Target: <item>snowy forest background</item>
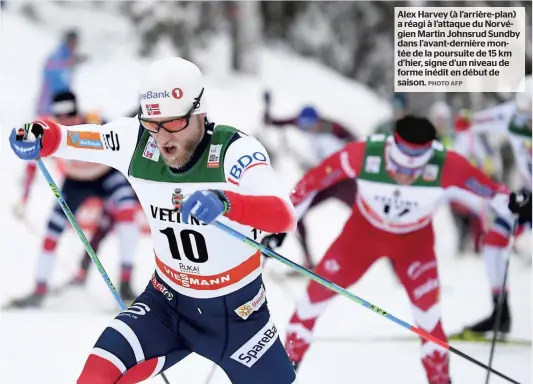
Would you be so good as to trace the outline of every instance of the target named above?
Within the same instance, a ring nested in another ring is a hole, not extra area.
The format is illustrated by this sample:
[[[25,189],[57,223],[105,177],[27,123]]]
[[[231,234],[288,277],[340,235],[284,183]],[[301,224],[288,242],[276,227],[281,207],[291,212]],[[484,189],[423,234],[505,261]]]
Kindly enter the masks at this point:
[[[368,86],[385,98],[389,98],[393,88],[393,78],[394,6],[494,6],[520,6],[526,8],[526,73],[531,73],[531,6],[531,1],[423,1],[359,1],[345,2],[325,1],[299,2],[279,1],[215,1],[211,2],[189,1],[79,1],[55,2],[58,7],[83,8],[95,7],[121,14],[132,26],[139,44],[138,53],[142,56],[150,56],[163,46],[167,49],[172,48],[176,54],[194,61],[202,62],[197,56],[207,47],[214,38],[226,37],[231,50],[231,69],[246,74],[252,74],[258,69],[258,47],[262,45],[274,45],[317,60],[333,68],[343,75],[356,80]],[[407,96],[412,112],[423,112],[435,100],[446,99],[454,109],[463,107],[480,108],[500,102],[509,96],[504,94],[449,93],[437,94],[412,93]],[[39,2],[16,0],[16,6],[23,6],[25,15],[36,23],[56,22],[47,19]],[[14,5],[15,1],[8,1],[6,6]],[[216,56],[208,59],[216,61]]]

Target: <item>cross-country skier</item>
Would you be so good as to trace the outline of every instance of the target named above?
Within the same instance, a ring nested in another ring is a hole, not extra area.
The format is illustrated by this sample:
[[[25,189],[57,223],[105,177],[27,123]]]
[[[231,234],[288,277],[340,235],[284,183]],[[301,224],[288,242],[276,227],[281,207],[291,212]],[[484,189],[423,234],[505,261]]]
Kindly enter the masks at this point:
[[[303,106],[298,115],[283,119],[275,118],[271,116],[270,107],[270,93],[266,92],[264,96],[266,105],[264,116],[264,124],[280,129],[292,126],[307,134],[310,141],[313,152],[313,162],[311,163],[300,161],[302,168],[306,170],[315,165],[330,155],[343,147],[346,143],[358,139],[348,128],[339,123],[321,116],[316,108],[311,105]]]
[[[265,99],[267,106],[265,110],[264,123],[282,129],[288,126],[294,126],[303,132],[308,133],[314,152],[313,156],[316,162],[311,164],[301,164],[305,170],[318,163],[340,149],[349,142],[356,140],[357,138],[349,129],[338,123],[320,116],[316,108],[312,106],[304,106],[297,116],[284,119],[275,119],[270,114],[270,95],[266,92]],[[355,201],[355,190],[356,186],[354,180],[346,180],[320,192],[311,200],[307,210],[320,204],[330,199],[335,199],[339,200],[351,208]],[[297,224],[298,238],[303,250],[304,258],[304,266],[312,269],[314,264],[312,259],[308,241],[308,237],[304,214],[299,219]],[[266,245],[276,246],[276,242],[271,244],[263,242]],[[269,239],[276,241],[275,238],[269,237],[266,241]]]
[[[62,191],[69,206],[74,214],[90,197],[99,197],[105,201],[107,211],[90,244],[97,249],[99,242],[112,230],[109,219],[113,221],[119,240],[119,257],[121,264],[121,275],[119,293],[124,300],[130,301],[135,298],[131,285],[131,278],[136,241],[139,236],[139,227],[135,220],[138,204],[135,193],[124,176],[119,172],[108,166],[89,162],[69,160],[60,162],[65,174]],[[48,284],[55,261],[55,253],[59,239],[65,228],[69,224],[59,204],[56,204],[51,213],[41,251],[38,257],[35,289],[30,295],[14,300],[7,307],[40,307],[49,290]],[[93,116],[85,115],[79,111],[76,96],[70,90],[54,95],[52,105],[53,119],[66,127],[89,122],[98,123],[100,119]],[[35,174],[36,164],[32,162],[27,165],[24,195],[27,199]],[[76,147],[92,144],[91,140],[80,135],[71,134],[66,139],[71,145]],[[118,150],[120,145],[115,136],[109,136],[106,142],[109,147]],[[81,268],[76,282],[84,282],[86,269]]]
[[[469,159],[471,163],[493,179],[498,181],[502,181],[501,172],[498,167],[499,163],[497,157],[498,153],[494,149],[488,139],[485,135],[479,135],[476,139],[469,129],[471,122],[471,110],[463,109],[459,111],[454,120],[454,133],[453,143],[450,148]],[[459,237],[459,245],[458,250],[459,254],[465,253],[468,249],[470,239],[473,240],[474,250],[476,254],[481,252],[483,236],[485,235],[487,220],[487,213],[485,207],[469,207],[453,201],[450,206],[456,224]]]
[[[531,74],[524,79],[525,92],[516,92],[515,99],[499,105],[473,114],[470,127],[464,134],[505,133],[512,147],[522,184],[521,196],[525,199],[521,204],[527,203],[531,194],[532,176],[532,114],[533,82]],[[497,230],[488,234],[484,241],[483,253],[486,264],[489,280],[492,291],[493,311],[488,317],[466,328],[461,336],[468,339],[481,339],[496,328],[497,305],[500,295],[503,294],[501,319],[498,331],[508,335],[511,328],[511,315],[508,302],[508,287],[503,285],[505,275],[506,253],[506,247],[513,229],[512,224],[502,220],[496,220]],[[519,235],[522,228],[531,228],[531,215],[528,220],[523,218],[519,224],[524,224],[517,231],[515,235]]]
[[[446,148],[450,148],[452,146],[453,124],[452,113],[451,108],[447,102],[443,100],[440,100],[433,103],[429,108],[428,112],[427,117],[436,129],[437,135],[437,140],[441,142]]]
[[[47,59],[43,69],[41,91],[38,99],[37,112],[37,116],[50,115],[53,113],[51,107],[53,96],[59,93],[68,91],[72,88],[73,76],[75,70],[78,65],[87,59],[86,57],[79,54],[78,51],[79,33],[74,30],[70,30],[65,33],[61,42],[57,48]]]
[[[400,281],[406,290],[412,305],[414,318],[418,327],[446,342],[446,336],[442,328],[439,301],[439,281],[434,248],[433,215],[439,204],[449,199],[460,200],[468,204],[478,204],[488,198],[503,219],[512,220],[512,214],[508,208],[509,193],[504,186],[498,185],[459,155],[446,149],[436,139],[436,129],[427,119],[409,115],[397,121],[392,135],[381,134],[370,136],[367,140],[351,143],[305,174],[293,190],[291,198],[297,210],[309,201],[315,193],[345,179],[356,179],[358,192],[352,214],[338,237],[315,269],[316,273],[345,288],[357,282],[374,262],[385,255],[391,260]],[[310,345],[315,322],[336,294],[311,280],[304,296],[298,303],[287,329],[286,347],[292,361],[298,366]],[[430,384],[446,384],[450,383],[447,352],[435,344],[422,340],[422,362]]]
[[[282,181],[271,167],[268,154],[257,140],[231,127],[207,122],[203,76],[195,64],[180,58],[170,57],[154,62],[148,69],[141,82],[139,118],[123,118],[104,125],[61,126],[49,121],[34,121],[12,132],[10,138],[11,147],[20,158],[28,160],[48,156],[97,162],[114,167],[126,175],[134,188],[148,218],[154,247],[155,271],[146,289],[130,308],[119,314],[102,333],[88,358],[77,382],[83,384],[139,383],[167,369],[194,351],[218,364],[235,384],[287,384],[295,381],[295,371],[278,336],[278,330],[270,317],[262,276],[260,252],[211,225],[215,219],[248,236],[259,230],[270,232],[292,231],[295,226],[295,212]],[[107,145],[111,137],[120,142],[120,148]]]

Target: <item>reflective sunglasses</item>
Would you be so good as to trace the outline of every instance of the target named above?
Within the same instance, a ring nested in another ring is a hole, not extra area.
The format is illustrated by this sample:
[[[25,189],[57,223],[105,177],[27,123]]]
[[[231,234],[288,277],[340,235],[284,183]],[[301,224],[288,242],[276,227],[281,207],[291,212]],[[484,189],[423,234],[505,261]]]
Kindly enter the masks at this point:
[[[419,176],[422,172],[425,166],[425,163],[423,166],[417,167],[412,168],[404,166],[394,160],[393,155],[392,157],[389,153],[386,157],[386,161],[387,163],[388,169],[394,173],[396,173],[409,176]]]
[[[192,106],[186,114],[182,116],[167,120],[157,122],[145,119],[142,115],[142,107],[139,108],[138,119],[140,123],[144,128],[150,132],[154,133],[158,133],[161,128],[170,133],[178,132],[188,127],[190,119],[193,113],[198,107],[200,105],[200,101],[204,91],[203,87],[198,97],[195,98]]]
[[[390,167],[393,172],[396,173],[409,176],[416,176],[420,175],[423,170],[425,166],[415,168],[411,168],[405,167],[399,164],[389,157]]]

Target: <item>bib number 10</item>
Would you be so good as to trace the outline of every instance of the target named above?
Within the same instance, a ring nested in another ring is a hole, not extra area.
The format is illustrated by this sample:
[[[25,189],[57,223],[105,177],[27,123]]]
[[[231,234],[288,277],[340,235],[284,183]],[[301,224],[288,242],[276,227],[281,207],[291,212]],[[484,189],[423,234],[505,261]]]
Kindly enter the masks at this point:
[[[204,236],[200,233],[193,230],[181,230],[179,233],[180,240],[182,247],[184,256],[190,261],[196,263],[204,263],[208,261],[208,252],[206,242]],[[170,252],[173,258],[177,260],[182,260],[182,255],[179,248],[178,241],[175,230],[171,226],[159,231],[166,236],[168,241]],[[254,228],[252,230],[253,240],[257,240],[262,231]]]
[[[179,234],[181,244],[183,250],[183,254],[189,261],[197,263],[205,263],[208,259],[208,254],[206,242],[204,237],[201,233],[191,230],[181,230]],[[182,260],[175,231],[172,227],[168,227],[159,231],[166,236],[169,244],[170,252],[173,258],[177,260]]]

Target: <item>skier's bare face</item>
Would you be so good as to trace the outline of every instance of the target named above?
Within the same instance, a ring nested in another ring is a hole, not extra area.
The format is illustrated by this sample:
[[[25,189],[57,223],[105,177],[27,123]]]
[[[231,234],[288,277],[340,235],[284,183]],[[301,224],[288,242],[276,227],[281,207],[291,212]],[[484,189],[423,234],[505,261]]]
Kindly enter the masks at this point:
[[[205,131],[204,124],[204,114],[200,114],[191,116],[187,127],[177,132],[169,132],[165,129],[161,129],[156,133],[150,131],[150,135],[155,139],[164,161],[169,167],[179,169],[188,163],[192,156],[196,148],[202,139]],[[168,117],[160,121],[169,120]],[[157,119],[150,119],[156,123]]]
[[[413,183],[419,176],[417,175],[410,175],[404,174],[397,172],[399,173],[394,173],[394,178],[396,182],[400,185],[409,185]]]
[[[398,163],[394,161],[390,154],[390,149],[386,158],[387,160],[387,169],[391,177],[396,181],[398,185],[409,185],[416,181],[423,171],[423,167],[415,168],[409,168],[402,166]]]

